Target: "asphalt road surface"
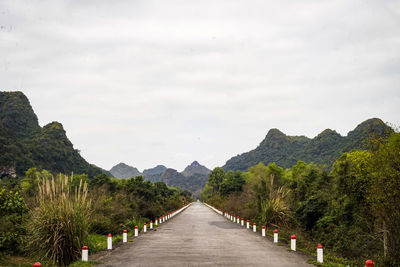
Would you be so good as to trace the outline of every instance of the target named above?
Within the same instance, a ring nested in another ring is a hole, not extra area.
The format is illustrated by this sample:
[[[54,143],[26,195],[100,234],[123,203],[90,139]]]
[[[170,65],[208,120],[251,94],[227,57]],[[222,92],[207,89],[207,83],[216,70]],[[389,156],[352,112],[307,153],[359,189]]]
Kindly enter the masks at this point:
[[[121,244],[111,251],[105,251],[93,256],[90,260],[101,262],[100,266],[277,266],[281,267],[290,266],[312,266],[306,263],[307,257],[300,253],[288,251],[286,246],[278,246],[265,237],[261,237],[260,232],[253,233],[238,225],[228,221],[222,216],[217,214],[197,201],[181,213],[160,226],[156,230],[141,234],[131,242]]]

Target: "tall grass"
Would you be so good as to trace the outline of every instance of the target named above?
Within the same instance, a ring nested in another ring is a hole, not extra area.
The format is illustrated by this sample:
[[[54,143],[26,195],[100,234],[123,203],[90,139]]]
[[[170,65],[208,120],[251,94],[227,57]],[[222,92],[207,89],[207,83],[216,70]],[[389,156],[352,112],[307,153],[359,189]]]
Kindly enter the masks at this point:
[[[31,211],[31,219],[27,226],[28,232],[28,247],[33,254],[47,260],[51,263],[61,266],[66,266],[80,256],[82,246],[87,242],[89,226],[89,218],[91,214],[91,202],[88,196],[88,191],[87,184],[81,180],[78,186],[72,186],[72,178],[65,175],[60,175],[56,178],[44,179],[39,183],[38,206]]]

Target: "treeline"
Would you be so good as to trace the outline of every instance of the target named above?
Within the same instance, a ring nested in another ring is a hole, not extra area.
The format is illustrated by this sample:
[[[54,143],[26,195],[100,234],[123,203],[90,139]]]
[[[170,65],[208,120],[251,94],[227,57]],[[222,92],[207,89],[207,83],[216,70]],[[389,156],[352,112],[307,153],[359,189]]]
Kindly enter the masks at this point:
[[[85,174],[68,176],[60,174],[55,177],[48,171],[31,168],[26,173],[25,177],[21,179],[12,178],[0,180],[0,256],[5,255],[33,255],[36,260],[43,259],[49,263],[63,266],[69,264],[80,256],[81,246],[86,245],[92,248],[96,246],[96,236],[109,234],[121,234],[124,229],[132,230],[135,225],[142,226],[144,222],[148,222],[179,208],[185,203],[193,201],[190,192],[167,186],[162,182],[152,183],[144,180],[141,176],[128,179],[119,179],[111,178],[104,174],[98,175],[91,179]]]
[[[278,228],[288,237],[292,232],[301,237],[300,246],[313,252],[317,243],[322,243],[329,253],[341,257],[337,262],[344,264],[350,263],[362,266],[367,258],[371,258],[382,266],[400,266],[400,133],[393,133],[389,136],[369,140],[369,150],[355,150],[342,154],[333,165],[331,172],[325,167],[300,161],[291,168],[285,170],[273,163],[266,166],[261,163],[250,168],[246,172],[236,171],[225,171],[218,167],[213,170],[201,195],[202,200],[226,212],[255,221],[259,225],[266,225],[268,230]]]

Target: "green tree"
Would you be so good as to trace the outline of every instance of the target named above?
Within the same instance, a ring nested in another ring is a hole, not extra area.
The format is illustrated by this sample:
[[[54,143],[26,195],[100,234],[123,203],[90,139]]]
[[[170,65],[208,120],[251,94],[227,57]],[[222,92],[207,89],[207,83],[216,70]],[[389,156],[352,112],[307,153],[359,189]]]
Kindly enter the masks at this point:
[[[393,133],[389,139],[377,140],[373,141],[377,144],[378,149],[372,152],[371,157],[371,169],[372,175],[370,191],[368,195],[368,200],[381,226],[381,230],[383,234],[383,243],[384,255],[396,260],[396,264],[400,264],[400,177],[400,133]]]
[[[23,222],[26,214],[28,210],[26,206],[23,198],[19,191],[8,190],[4,188],[0,190],[0,251],[16,252],[20,250],[23,239],[22,238],[25,233],[26,235],[25,229],[23,226]]]

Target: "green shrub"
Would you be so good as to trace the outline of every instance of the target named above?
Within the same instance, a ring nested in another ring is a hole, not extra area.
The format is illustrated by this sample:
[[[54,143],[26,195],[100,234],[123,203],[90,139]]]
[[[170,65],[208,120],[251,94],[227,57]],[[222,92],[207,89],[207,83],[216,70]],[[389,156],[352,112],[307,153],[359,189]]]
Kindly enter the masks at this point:
[[[75,187],[71,186],[72,179],[67,176],[61,175],[56,179],[43,179],[39,186],[38,203],[38,207],[31,211],[31,219],[27,225],[28,233],[28,247],[34,255],[44,259],[48,259],[51,263],[64,266],[69,264],[80,256],[81,252],[81,247],[87,242],[89,226],[88,218],[91,216],[91,202],[87,196],[88,191],[86,182],[81,182]]]
[[[23,224],[24,216],[27,211],[25,203],[22,197],[18,191],[13,191],[2,188],[0,191],[0,251],[14,252],[18,252],[20,248],[22,241],[22,236],[26,233]]]

